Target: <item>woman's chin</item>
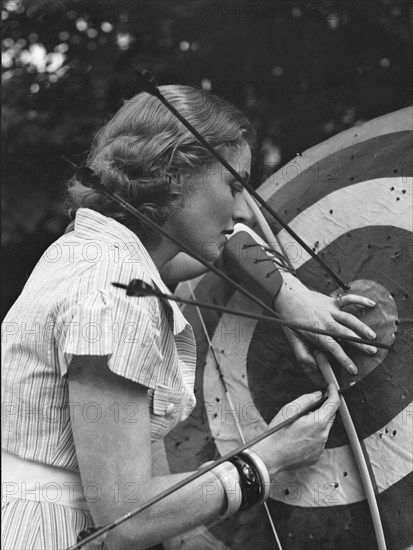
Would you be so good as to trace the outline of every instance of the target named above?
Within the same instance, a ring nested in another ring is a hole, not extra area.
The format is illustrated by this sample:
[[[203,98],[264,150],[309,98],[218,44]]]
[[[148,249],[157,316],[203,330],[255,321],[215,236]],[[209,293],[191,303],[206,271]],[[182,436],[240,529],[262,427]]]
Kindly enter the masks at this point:
[[[205,261],[210,262],[215,262],[219,257],[221,253],[223,246],[227,243],[226,238],[224,241],[212,242],[204,243],[202,247],[202,257]]]

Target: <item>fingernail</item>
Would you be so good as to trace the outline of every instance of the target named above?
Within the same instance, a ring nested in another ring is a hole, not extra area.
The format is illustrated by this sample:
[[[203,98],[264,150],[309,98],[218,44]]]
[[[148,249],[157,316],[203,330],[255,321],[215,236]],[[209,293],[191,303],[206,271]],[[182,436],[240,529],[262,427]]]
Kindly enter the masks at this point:
[[[372,300],[368,299],[367,298],[367,302],[369,306],[375,306],[376,304],[377,303]]]
[[[372,330],[370,328],[367,332],[367,334],[370,339],[375,339],[376,337],[376,333]]]
[[[323,395],[321,391],[316,391],[318,392],[315,392],[314,396],[318,399],[320,399],[322,396]]]
[[[367,348],[367,352],[371,355],[373,355],[377,352],[377,348],[372,346],[370,346]]]
[[[358,372],[358,370],[355,365],[351,364],[348,365],[348,369],[352,374],[356,375]]]

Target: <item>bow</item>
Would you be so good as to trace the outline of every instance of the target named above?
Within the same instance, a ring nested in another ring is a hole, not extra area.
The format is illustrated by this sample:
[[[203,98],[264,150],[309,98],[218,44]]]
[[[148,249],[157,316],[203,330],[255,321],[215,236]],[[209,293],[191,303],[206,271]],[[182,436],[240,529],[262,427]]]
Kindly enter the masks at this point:
[[[161,94],[153,78],[145,71],[141,73],[135,72],[140,77],[145,91],[157,97],[198,139],[244,187],[310,255],[345,291],[350,287],[340,279],[323,261],[278,215],[232,167],[218,152],[209,145],[206,141],[176,110]],[[177,239],[163,231],[161,227],[150,220],[117,194],[106,189],[101,183],[99,179],[90,168],[84,168],[82,173],[76,168],[78,177],[86,185],[97,189],[117,202],[125,209],[137,217],[144,223],[164,234],[169,239],[175,242],[183,250],[196,259],[231,285],[274,316],[274,311],[248,291],[233,281],[214,266],[196,254]],[[80,548],[131,517],[142,511],[168,494],[180,488],[182,485],[178,484],[160,495],[149,501],[134,511],[129,513],[105,528],[97,528],[93,534],[88,536],[74,546],[70,550]],[[212,464],[200,474],[195,473],[181,483],[188,483],[228,459],[233,454],[228,454]],[[269,435],[269,431],[248,443],[235,450],[234,454],[239,452]],[[384,537],[379,541],[380,549],[385,549]],[[308,330],[310,327],[300,326],[300,330]],[[264,226],[266,234],[268,239],[268,227]],[[252,207],[252,198],[248,198],[249,203]],[[320,329],[314,332],[323,333]],[[376,534],[380,531],[376,529]]]

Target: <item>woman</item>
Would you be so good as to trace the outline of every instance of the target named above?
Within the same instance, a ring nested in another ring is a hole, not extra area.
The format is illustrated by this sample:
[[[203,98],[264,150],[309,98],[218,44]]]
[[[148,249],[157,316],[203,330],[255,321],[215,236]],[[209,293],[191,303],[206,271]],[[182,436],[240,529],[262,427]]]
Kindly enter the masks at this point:
[[[152,475],[151,443],[164,437],[178,422],[187,418],[196,403],[194,394],[195,344],[191,328],[174,302],[165,305],[154,298],[127,297],[123,290],[112,286],[112,282],[128,283],[136,277],[167,292],[159,272],[174,280],[194,275],[198,268],[167,238],[150,230],[104,196],[74,180],[70,187],[71,205],[76,214],[74,229],[55,242],[42,257],[4,322],[3,400],[5,404],[3,446],[5,468],[2,505],[4,549],[62,549],[74,543],[79,532],[95,524],[103,525],[186,477],[189,473],[160,476]],[[252,219],[239,183],[230,176],[156,98],[143,93],[128,101],[97,135],[88,162],[105,185],[119,193],[174,236],[200,254],[213,243],[217,257],[236,221],[247,223]],[[105,542],[109,548],[147,548],[193,527],[252,506],[257,499],[245,491],[245,480],[238,464],[226,463],[114,530]],[[216,97],[186,86],[163,86],[160,91],[240,172],[250,172],[252,132],[247,118],[234,107]],[[339,403],[336,389],[329,387],[327,402],[317,414],[309,414],[253,447],[252,454],[241,457],[255,473],[273,477],[281,470],[305,466],[319,459]],[[307,322],[338,322],[339,332],[368,334],[369,329],[354,317],[340,311],[334,300],[306,290],[298,282],[283,287],[274,302],[284,316]],[[354,368],[341,347],[328,339],[320,344],[348,368]],[[295,402],[303,408],[320,398],[318,393],[299,397]],[[372,306],[365,298],[346,296],[347,303]],[[283,418],[282,410],[269,425],[278,424]]]

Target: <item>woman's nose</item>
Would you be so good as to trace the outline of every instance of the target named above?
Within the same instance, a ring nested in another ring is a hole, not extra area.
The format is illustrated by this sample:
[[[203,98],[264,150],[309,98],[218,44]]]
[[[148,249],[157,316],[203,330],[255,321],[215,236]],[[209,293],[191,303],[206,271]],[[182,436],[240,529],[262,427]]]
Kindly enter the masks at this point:
[[[233,219],[234,223],[243,223],[247,225],[251,221],[253,217],[253,213],[248,205],[245,197],[244,192],[236,194],[233,215]]]

